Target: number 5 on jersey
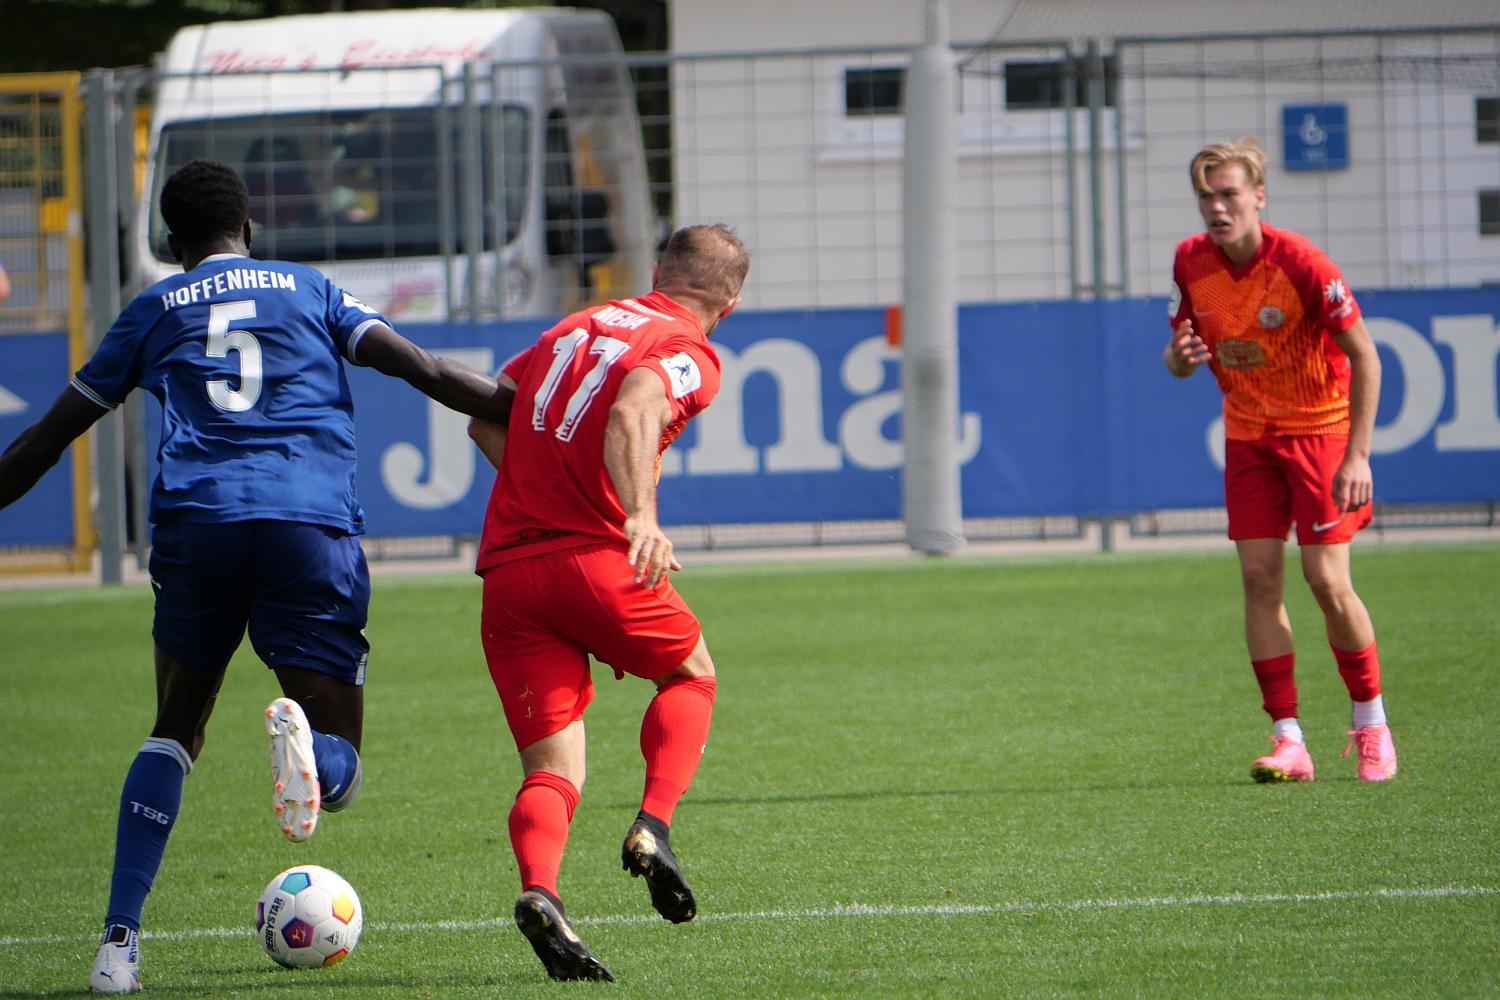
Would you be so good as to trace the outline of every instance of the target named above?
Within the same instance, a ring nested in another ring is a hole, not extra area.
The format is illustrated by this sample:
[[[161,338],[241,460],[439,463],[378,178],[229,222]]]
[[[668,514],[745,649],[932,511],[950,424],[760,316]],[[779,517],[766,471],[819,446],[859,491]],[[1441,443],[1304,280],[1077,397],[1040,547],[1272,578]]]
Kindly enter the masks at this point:
[[[210,401],[220,409],[232,412],[243,412],[254,406],[262,390],[263,368],[261,346],[252,333],[242,330],[230,330],[230,322],[252,318],[256,315],[256,304],[251,299],[214,304],[210,308],[207,332],[206,355],[211,358],[226,358],[231,350],[237,353],[239,365],[239,389],[230,389],[228,379],[209,380],[206,385]]]

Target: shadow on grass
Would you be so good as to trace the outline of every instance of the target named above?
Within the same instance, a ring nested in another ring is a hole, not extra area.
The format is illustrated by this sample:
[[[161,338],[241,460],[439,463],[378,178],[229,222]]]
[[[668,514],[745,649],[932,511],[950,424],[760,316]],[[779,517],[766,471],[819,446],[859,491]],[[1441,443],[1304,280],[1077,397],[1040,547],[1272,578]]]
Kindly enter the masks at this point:
[[[695,807],[712,806],[751,806],[802,803],[912,800],[945,798],[1014,797],[1048,798],[1063,795],[1129,792],[1163,793],[1210,787],[1230,789],[1259,787],[1248,777],[1226,776],[1220,780],[1165,781],[1155,777],[1133,781],[1047,787],[978,787],[958,789],[898,789],[795,793],[754,796],[693,796],[682,801]],[[636,809],[639,802],[620,800],[602,807],[608,809]],[[1284,783],[1287,788],[1306,783]],[[1339,778],[1333,778],[1324,784],[1338,782]]]

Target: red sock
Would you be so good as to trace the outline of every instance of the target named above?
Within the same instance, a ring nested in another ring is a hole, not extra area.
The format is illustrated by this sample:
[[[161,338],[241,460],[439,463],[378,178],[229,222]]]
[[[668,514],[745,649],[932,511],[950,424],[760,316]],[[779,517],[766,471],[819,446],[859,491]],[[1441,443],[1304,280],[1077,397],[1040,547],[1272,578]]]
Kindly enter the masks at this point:
[[[1294,680],[1295,653],[1258,660],[1252,660],[1252,666],[1263,697],[1263,708],[1274,720],[1297,717],[1298,695]]]
[[[641,809],[669,825],[676,805],[688,787],[700,761],[710,726],[717,679],[713,675],[671,681],[658,689],[643,718],[640,735],[640,748],[646,763],[646,777]]]
[[[569,831],[569,824],[579,799],[579,790],[567,779],[552,772],[538,771],[526,776],[516,796],[508,821],[510,839],[518,864],[522,890],[540,887],[557,896],[557,878]]]
[[[1339,671],[1354,702],[1368,702],[1380,695],[1380,670],[1376,642],[1372,641],[1369,645],[1357,651],[1346,651],[1331,646]]]

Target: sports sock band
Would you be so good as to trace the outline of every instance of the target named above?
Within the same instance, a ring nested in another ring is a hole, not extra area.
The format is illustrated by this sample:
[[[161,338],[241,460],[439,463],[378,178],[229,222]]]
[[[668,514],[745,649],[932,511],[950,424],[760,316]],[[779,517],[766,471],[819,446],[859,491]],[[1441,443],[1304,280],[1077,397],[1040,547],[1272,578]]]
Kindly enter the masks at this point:
[[[537,771],[525,776],[508,816],[508,829],[512,847],[517,861],[522,889],[542,888],[556,897],[558,875],[569,832],[569,825],[580,796],[578,788],[561,775],[545,771]]]
[[[659,688],[643,718],[640,734],[640,748],[646,763],[644,789],[640,809],[670,824],[675,807],[690,784],[701,759],[710,727],[717,680],[712,675],[671,681]]]
[[[1298,713],[1298,695],[1294,680],[1295,653],[1252,661],[1252,667],[1262,694],[1264,710],[1275,720],[1296,717]]]
[[[123,784],[117,823],[117,832],[106,925],[116,924],[139,930],[144,902],[154,883],[180,806],[185,778],[192,765],[191,757],[183,746],[174,740],[153,737],[147,739],[134,759]]]

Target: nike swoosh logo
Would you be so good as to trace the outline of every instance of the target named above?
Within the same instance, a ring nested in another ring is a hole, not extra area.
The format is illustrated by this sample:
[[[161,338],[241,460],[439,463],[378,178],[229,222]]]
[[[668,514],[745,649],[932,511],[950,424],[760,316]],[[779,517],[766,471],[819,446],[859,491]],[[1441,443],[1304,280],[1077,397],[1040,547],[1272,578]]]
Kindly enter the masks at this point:
[[[1313,532],[1318,533],[1328,530],[1340,524],[1342,519],[1339,519],[1324,523],[1315,523],[1311,526]]]

